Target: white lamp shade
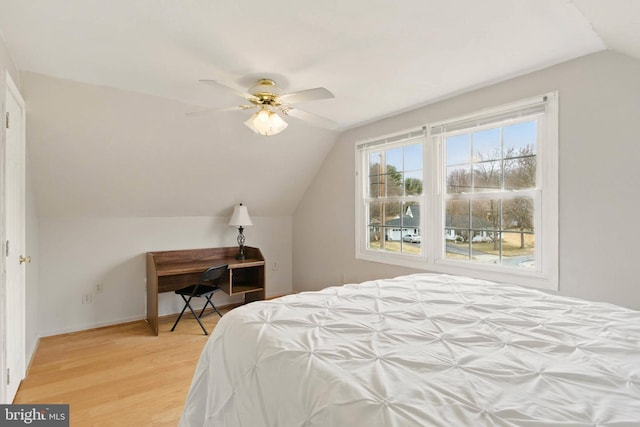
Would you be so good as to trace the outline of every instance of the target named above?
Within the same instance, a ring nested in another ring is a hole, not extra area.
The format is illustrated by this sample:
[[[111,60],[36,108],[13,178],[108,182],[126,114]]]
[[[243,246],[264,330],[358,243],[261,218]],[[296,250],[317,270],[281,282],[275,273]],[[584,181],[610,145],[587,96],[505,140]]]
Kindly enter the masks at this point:
[[[245,125],[255,132],[261,135],[268,136],[278,134],[287,128],[288,124],[277,114],[265,108],[263,108],[251,116],[248,120],[244,122]]]
[[[246,206],[241,204],[234,207],[234,210],[229,222],[228,226],[240,226],[244,227],[253,225]]]

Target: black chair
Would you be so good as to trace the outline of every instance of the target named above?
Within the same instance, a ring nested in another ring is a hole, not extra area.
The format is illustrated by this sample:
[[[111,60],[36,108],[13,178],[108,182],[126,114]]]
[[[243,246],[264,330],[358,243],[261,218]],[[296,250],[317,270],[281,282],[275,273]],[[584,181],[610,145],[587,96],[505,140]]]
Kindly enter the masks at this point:
[[[222,315],[215,306],[210,298],[219,290],[218,283],[229,266],[225,264],[209,268],[202,273],[198,283],[175,291],[176,294],[180,295],[185,302],[185,305],[182,310],[171,330],[173,332],[187,308],[189,309],[198,322],[205,334],[208,335],[207,331],[200,320],[206,308],[210,304],[214,311],[222,318]],[[191,300],[195,297],[199,298],[204,296],[207,300],[199,315],[196,314],[190,304]]]

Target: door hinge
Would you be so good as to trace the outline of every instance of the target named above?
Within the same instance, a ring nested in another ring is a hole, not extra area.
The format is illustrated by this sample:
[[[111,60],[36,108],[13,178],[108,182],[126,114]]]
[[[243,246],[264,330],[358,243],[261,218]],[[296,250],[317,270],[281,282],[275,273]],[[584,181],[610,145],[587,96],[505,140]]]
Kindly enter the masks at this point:
[[[6,384],[9,385],[10,383],[10,368],[7,368],[6,379]]]
[[[9,240],[7,240],[5,246],[5,256],[9,257]]]
[[[6,125],[6,129],[9,129],[10,127],[10,121],[9,123],[10,117],[10,112],[7,111],[6,114],[6,119],[5,121]]]

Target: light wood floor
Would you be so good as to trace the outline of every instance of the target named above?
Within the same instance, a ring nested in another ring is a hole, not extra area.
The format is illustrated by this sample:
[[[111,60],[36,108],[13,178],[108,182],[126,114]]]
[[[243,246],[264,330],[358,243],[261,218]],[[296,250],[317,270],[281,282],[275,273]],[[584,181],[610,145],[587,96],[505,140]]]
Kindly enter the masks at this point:
[[[41,339],[27,377],[20,386],[14,403],[55,404],[70,404],[70,426],[96,426],[140,427],[147,426],[177,426],[200,353],[207,339],[193,317],[185,315],[173,333],[169,331],[176,318],[172,316],[159,319],[159,336],[153,336],[151,329],[144,321],[130,323]],[[210,334],[219,318],[215,313],[204,317],[203,322]]]

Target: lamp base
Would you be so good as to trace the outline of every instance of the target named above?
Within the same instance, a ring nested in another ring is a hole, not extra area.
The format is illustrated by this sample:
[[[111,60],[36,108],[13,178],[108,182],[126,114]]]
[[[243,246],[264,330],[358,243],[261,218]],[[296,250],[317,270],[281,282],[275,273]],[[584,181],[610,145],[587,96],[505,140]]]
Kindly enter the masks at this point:
[[[245,260],[246,258],[245,254],[244,253],[244,248],[245,247],[241,246],[239,247],[239,251],[235,258],[235,259],[240,260]]]
[[[239,251],[237,255],[236,254],[236,259],[240,260],[244,260],[245,259],[244,248],[245,237],[243,234],[243,229],[245,229],[241,226],[239,226],[239,233],[237,238],[237,242],[239,247]]]

